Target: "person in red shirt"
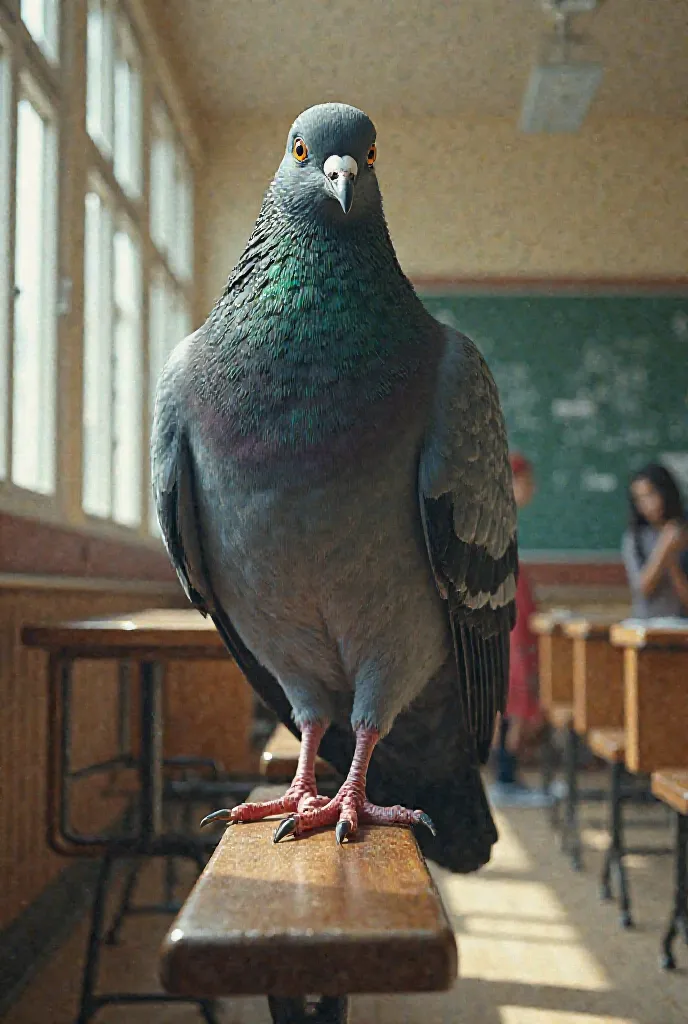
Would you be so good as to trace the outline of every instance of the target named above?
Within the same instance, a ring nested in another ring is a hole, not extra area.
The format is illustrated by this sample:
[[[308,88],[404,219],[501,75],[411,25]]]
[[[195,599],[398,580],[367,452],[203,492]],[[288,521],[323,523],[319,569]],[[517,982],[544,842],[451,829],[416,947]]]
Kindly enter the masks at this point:
[[[518,752],[525,737],[539,729],[542,723],[542,715],[538,698],[538,672],[537,641],[529,626],[530,616],[535,612],[536,607],[527,573],[521,564],[516,593],[517,620],[510,637],[510,663],[509,686],[506,711],[499,724],[496,736],[496,782],[490,789],[490,796],[495,806],[545,806],[552,798],[540,790],[533,790],[526,786],[518,776]],[[510,456],[515,500],[518,508],[522,509],[530,503],[535,493],[535,483],[532,465],[521,453],[512,452]]]

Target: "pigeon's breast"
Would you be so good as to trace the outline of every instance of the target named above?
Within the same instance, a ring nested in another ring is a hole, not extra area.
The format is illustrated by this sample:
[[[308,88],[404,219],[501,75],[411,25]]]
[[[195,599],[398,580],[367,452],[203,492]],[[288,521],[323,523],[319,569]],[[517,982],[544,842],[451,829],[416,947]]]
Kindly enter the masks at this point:
[[[337,476],[318,482],[305,478],[288,486],[276,476],[272,483],[260,483],[228,463],[205,476],[199,500],[206,556],[216,595],[250,649],[280,677],[317,677],[328,689],[351,692],[361,665],[368,660],[389,662],[397,673],[423,683],[446,655],[446,626],[442,602],[437,594],[427,556],[418,509],[416,476],[420,433],[408,431],[364,469],[347,468]],[[388,652],[405,649],[422,621],[422,644],[414,640],[413,657],[401,668]]]

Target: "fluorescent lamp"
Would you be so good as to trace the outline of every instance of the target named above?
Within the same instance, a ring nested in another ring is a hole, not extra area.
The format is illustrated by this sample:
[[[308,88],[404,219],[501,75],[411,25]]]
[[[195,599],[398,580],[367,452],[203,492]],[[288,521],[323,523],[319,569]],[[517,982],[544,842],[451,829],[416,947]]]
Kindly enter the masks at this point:
[[[579,129],[585,118],[603,76],[603,65],[594,61],[565,61],[560,63],[540,63],[532,68],[521,109],[520,130],[529,133],[553,133],[574,132]]]

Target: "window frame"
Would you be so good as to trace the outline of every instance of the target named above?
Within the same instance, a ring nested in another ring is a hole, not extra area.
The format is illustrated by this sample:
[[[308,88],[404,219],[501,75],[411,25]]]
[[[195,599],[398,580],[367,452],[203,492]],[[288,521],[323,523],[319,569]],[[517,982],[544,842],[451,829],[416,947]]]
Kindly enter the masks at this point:
[[[5,276],[0,267],[0,346],[4,322],[7,347],[4,372],[0,358],[0,398],[4,384],[8,390],[5,441],[8,474],[0,479],[0,512],[31,516],[43,522],[74,528],[84,533],[159,547],[159,535],[149,529],[149,491],[148,442],[153,390],[149,369],[150,327],[149,305],[152,276],[160,261],[150,234],[150,158],[151,120],[154,97],[162,96],[175,130],[185,149],[192,175],[192,193],[202,154],[195,129],[142,0],[106,0],[113,17],[113,54],[117,23],[124,24],[131,40],[140,93],[138,133],[138,190],[125,191],[114,173],[114,154],[102,151],[89,133],[87,125],[86,64],[87,0],[61,0],[55,61],[50,59],[33,38],[20,16],[21,0],[2,0],[0,7],[0,46],[9,63],[9,147],[0,136],[0,203],[7,202],[10,215],[0,230],[0,257],[3,245],[7,254]],[[115,216],[127,219],[138,242],[141,273],[140,333],[141,485],[139,526],[128,526],[84,510],[84,403],[83,394],[85,311],[85,199],[95,179],[112,198],[113,230]],[[12,350],[14,346],[14,305],[13,296],[16,192],[15,181],[18,90],[21,74],[27,72],[51,106],[57,139],[56,224],[57,234],[53,284],[55,304],[54,444],[55,490],[49,496],[18,487],[9,479],[12,451]],[[183,283],[172,274],[187,309],[193,312],[195,296],[193,274]],[[114,102],[111,134],[114,142]]]
[[[12,409],[11,405],[13,354],[13,311],[9,308],[13,295],[14,257],[9,255],[14,251],[15,184],[12,169],[15,165],[14,150],[14,141],[16,134],[16,112],[13,76],[14,64],[11,41],[5,30],[4,20],[0,10],[0,484],[8,485],[10,479],[12,432]]]
[[[49,499],[56,494],[57,466],[58,317],[58,282],[59,266],[57,209],[59,200],[59,118],[55,103],[48,97],[31,72],[24,68],[19,72],[15,101],[17,112],[22,101],[27,101],[42,120],[45,126],[41,209],[43,213],[43,225],[40,285],[41,313],[45,323],[42,329],[46,335],[42,342],[38,384],[41,405],[46,406],[47,427],[40,440],[39,460],[42,472],[49,481],[46,488],[24,486],[16,481],[14,466],[15,406],[14,371],[12,375],[13,395],[10,404],[12,417],[9,476],[17,488]],[[21,297],[18,287],[16,259],[18,235],[18,213],[17,194],[15,189],[14,217],[13,286],[14,308],[12,342],[13,351],[16,338],[16,307]],[[18,147],[16,143],[15,174],[18,170]],[[17,122],[15,141],[19,138],[19,126]]]

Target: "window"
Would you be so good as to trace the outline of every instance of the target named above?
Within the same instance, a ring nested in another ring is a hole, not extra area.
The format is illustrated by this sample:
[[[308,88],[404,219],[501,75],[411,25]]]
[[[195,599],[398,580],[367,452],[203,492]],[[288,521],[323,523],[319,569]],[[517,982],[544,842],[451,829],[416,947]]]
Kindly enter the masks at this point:
[[[130,226],[124,222],[113,232],[113,215],[101,188],[89,192],[86,198],[85,249],[84,393],[83,400],[83,507],[86,512],[130,526],[139,525],[141,518],[142,434],[142,406],[144,391],[142,384],[141,261],[138,242]]]
[[[23,77],[17,114],[15,283],[13,358],[12,437],[12,481],[21,487],[46,494],[53,492],[55,480],[54,454],[55,448],[56,313],[55,294],[56,268],[56,220],[57,176],[55,134],[52,110],[29,78]]]
[[[189,281],[193,271],[193,188],[191,171],[187,155],[177,135],[165,106],[159,101],[154,109],[153,118],[153,135],[151,151],[151,235],[160,255],[166,260],[170,268],[181,281]]]
[[[124,193],[132,198],[140,197],[142,181],[142,118],[141,57],[129,24],[110,0],[89,0],[87,22],[87,131],[103,156],[112,163],[115,176]]]
[[[98,191],[90,191],[86,196],[84,289],[85,307],[84,311],[83,414],[83,491],[82,502],[85,511],[96,516],[109,517],[112,510],[112,269],[113,231],[111,211]]]
[[[114,35],[112,7],[108,0],[90,0],[88,7],[87,24],[87,84],[86,117],[87,131],[105,157],[112,157],[114,122],[113,97],[114,73]]]
[[[0,509],[11,514],[48,516],[79,528],[87,517],[103,526],[149,536],[148,442],[154,382],[171,348],[190,330],[193,251],[193,132],[155,42],[141,3],[125,0],[0,0]],[[58,234],[63,223],[69,233],[60,246]],[[155,181],[146,197],[149,171],[155,171]],[[62,44],[71,59],[60,66]],[[72,290],[84,303],[69,304]],[[61,17],[63,12],[83,12],[81,17]],[[70,87],[85,75],[84,89]]]
[[[116,178],[124,191],[132,197],[138,196],[141,191],[142,149],[141,124],[141,83],[139,69],[140,57],[130,29],[124,20],[119,18],[116,28],[114,95],[114,170]]]
[[[9,271],[10,264],[8,231],[10,215],[10,163],[11,72],[8,46],[4,36],[0,33],[0,480],[7,477],[8,461],[9,365],[8,321],[10,288]]]
[[[53,62],[57,62],[59,45],[59,22],[58,24],[60,0],[21,0],[20,14],[23,21],[32,37],[48,59]]]
[[[113,517],[116,521],[129,525],[137,525],[141,518],[143,398],[141,299],[141,269],[138,243],[129,229],[123,228],[116,233],[114,239],[114,324],[113,379]]]

